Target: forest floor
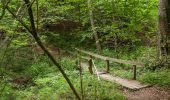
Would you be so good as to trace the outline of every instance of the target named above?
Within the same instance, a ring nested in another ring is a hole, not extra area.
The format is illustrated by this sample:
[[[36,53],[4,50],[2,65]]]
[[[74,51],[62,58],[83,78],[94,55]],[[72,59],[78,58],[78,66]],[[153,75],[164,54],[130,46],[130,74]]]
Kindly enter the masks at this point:
[[[126,88],[123,88],[123,93],[124,95],[126,100],[170,100],[170,89],[164,89],[159,87],[155,87],[153,86],[151,87],[143,88],[136,90],[130,90]],[[85,63],[80,63],[83,65],[81,66],[85,66],[82,68],[87,70],[87,68],[85,67],[89,66]]]
[[[131,91],[127,89],[124,89],[123,92],[125,96],[126,100],[170,100],[170,89],[164,89],[156,87],[147,87],[149,88],[145,88],[135,91]]]
[[[125,96],[125,100],[170,100],[170,88],[167,88],[169,89],[153,86],[149,87],[148,87],[136,90],[132,90],[125,88],[122,89],[123,95]],[[56,50],[50,50],[52,54],[53,54],[58,56],[58,51],[56,54]],[[86,67],[82,68],[87,71],[88,70],[87,66],[89,66],[85,63],[84,63]]]

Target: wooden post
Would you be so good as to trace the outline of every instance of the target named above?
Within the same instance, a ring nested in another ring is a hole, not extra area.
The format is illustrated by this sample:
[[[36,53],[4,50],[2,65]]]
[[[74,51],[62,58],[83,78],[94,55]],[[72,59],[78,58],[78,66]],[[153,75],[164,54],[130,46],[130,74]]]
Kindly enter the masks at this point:
[[[93,67],[92,61],[92,57],[91,55],[89,61],[88,59],[89,66],[90,67],[88,67],[91,74],[93,74],[92,65]]]
[[[109,73],[110,69],[109,64],[109,60],[106,60],[106,72]]]
[[[136,65],[133,65],[133,72],[134,74],[133,79],[136,80],[136,72],[137,74],[136,69]]]

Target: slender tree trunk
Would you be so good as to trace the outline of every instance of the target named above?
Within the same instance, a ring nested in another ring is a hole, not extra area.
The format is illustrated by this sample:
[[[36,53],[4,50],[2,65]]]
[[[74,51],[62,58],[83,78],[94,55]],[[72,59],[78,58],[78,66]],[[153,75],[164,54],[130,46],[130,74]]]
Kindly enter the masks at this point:
[[[70,87],[73,91],[73,92],[77,98],[77,99],[81,100],[81,99],[74,87],[71,82],[67,76],[65,72],[59,64],[59,62],[58,64],[54,58],[50,53],[45,47],[38,36],[35,26],[33,12],[32,13],[32,8],[31,8],[29,0],[24,0],[26,5],[27,5],[29,17],[31,25],[31,30],[32,28],[31,32],[33,33],[31,33],[36,41],[37,43],[41,48],[47,55],[51,60],[58,68],[68,83]]]
[[[118,51],[117,53],[118,49],[117,51],[118,47],[118,35],[119,34],[115,33],[114,38],[114,48],[117,55],[116,54],[116,58],[120,58],[118,56]],[[115,12],[116,14],[115,6],[115,2],[116,1],[112,0],[112,6],[113,14],[112,19],[112,23],[115,23]]]
[[[39,30],[39,0],[36,0],[36,6],[37,14],[36,15],[37,19],[37,23],[36,28],[37,26],[37,33]]]
[[[98,52],[98,53],[102,53],[102,50],[100,42],[99,37],[97,33],[94,21],[92,8],[91,4],[91,0],[88,0],[88,7],[90,20],[93,33],[95,39],[96,45]]]
[[[167,62],[168,57],[170,54],[170,45],[169,41],[170,37],[170,1],[168,0],[159,0],[159,29],[161,37],[161,47],[160,45],[161,51],[161,59],[166,62]]]
[[[60,65],[54,58],[50,53],[45,47],[38,36],[35,26],[33,12],[30,4],[31,4],[29,0],[24,0],[25,3],[27,7],[29,17],[31,28],[31,29],[27,27],[27,26],[22,20],[18,19],[18,17],[12,12],[8,6],[6,7],[10,14],[11,13],[13,16],[14,17],[28,30],[28,33],[29,31],[37,43],[45,53],[50,59],[54,64],[55,65],[58,67],[59,71],[60,71],[67,82],[75,95],[76,96],[78,100],[82,100],[81,99],[79,95],[71,82],[67,76],[65,72]]]

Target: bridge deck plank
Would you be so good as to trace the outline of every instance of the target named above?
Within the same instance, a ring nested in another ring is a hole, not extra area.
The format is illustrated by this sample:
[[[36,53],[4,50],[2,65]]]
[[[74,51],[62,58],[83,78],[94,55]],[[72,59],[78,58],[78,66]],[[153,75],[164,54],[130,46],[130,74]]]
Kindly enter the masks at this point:
[[[141,84],[140,82],[136,80],[132,80],[124,78],[123,78],[116,76],[110,74],[105,72],[106,71],[98,71],[96,72],[94,71],[96,75],[97,75],[102,79],[106,81],[113,82],[118,84],[129,89],[136,90],[143,88],[148,87],[148,85]],[[84,71],[88,71],[88,64],[86,63],[81,63],[81,65],[84,70]]]
[[[99,74],[100,78],[107,81],[114,82],[123,86],[124,87],[134,90],[136,90],[147,87],[149,85],[144,85],[139,82],[135,80],[131,80],[123,78],[116,76],[110,75],[112,74],[99,72],[97,73],[101,73],[103,74]]]

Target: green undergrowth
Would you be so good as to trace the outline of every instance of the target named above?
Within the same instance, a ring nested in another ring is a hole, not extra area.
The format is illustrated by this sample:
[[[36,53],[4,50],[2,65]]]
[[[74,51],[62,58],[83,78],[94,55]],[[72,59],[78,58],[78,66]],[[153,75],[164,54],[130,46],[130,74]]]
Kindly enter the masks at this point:
[[[149,71],[144,73],[144,74],[139,77],[139,81],[146,83],[148,83],[152,85],[162,86],[165,87],[169,87],[170,89],[170,69],[160,69],[162,70],[157,70],[153,72]]]
[[[55,66],[52,65],[51,62],[45,61],[41,62],[39,62],[29,67],[20,73],[13,72],[9,70],[10,71],[4,71],[7,73],[2,76],[1,79],[0,85],[1,83],[0,92],[1,90],[0,96],[0,100],[76,100],[76,99],[62,75]],[[84,96],[85,100],[92,100],[96,99],[97,100],[124,100],[124,96],[123,95],[119,89],[120,87],[117,85],[112,83],[97,79],[96,76],[89,74],[89,72],[84,72],[82,76],[83,76],[83,88]],[[76,67],[75,60],[72,59],[74,58],[64,58],[62,59],[61,59],[60,63],[65,70],[69,78],[75,87],[79,94],[81,94],[79,72]],[[30,80],[32,81],[23,84],[21,80],[25,79],[29,79],[31,76]],[[13,82],[15,78],[17,78],[18,77],[27,77],[20,80],[18,79],[19,82]]]
[[[141,82],[142,83],[150,85],[155,85],[157,86],[170,88],[170,69],[164,68],[166,69],[161,68],[163,69],[159,69],[155,71],[154,71],[147,69],[142,68],[138,68],[137,73],[137,80]],[[133,70],[131,69],[127,70],[119,68],[111,68],[110,73],[114,75],[122,77],[122,78],[133,79]]]
[[[114,53],[116,52],[114,50],[104,49],[103,52],[105,56],[116,58],[115,55],[118,55],[118,59],[122,59],[126,60],[137,61],[143,62],[145,66],[137,67],[137,80],[143,83],[153,85],[164,87],[170,87],[170,69],[161,65],[159,65],[159,63],[156,59],[156,50],[155,48],[139,47],[139,48],[129,51],[125,51],[128,49],[122,50],[118,53]],[[110,62],[110,73],[113,75],[123,77],[121,78],[133,79],[133,66],[131,65],[119,64],[114,62]],[[105,61],[103,61],[99,59],[95,59],[95,64],[97,67],[98,68],[102,70],[106,70],[106,66]],[[94,50],[93,52],[95,52]]]

